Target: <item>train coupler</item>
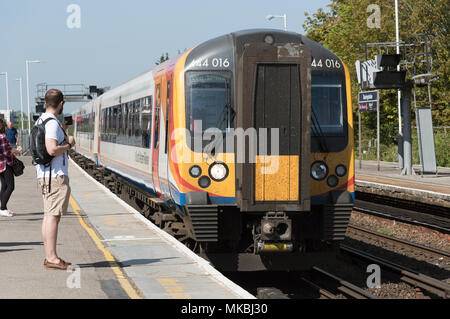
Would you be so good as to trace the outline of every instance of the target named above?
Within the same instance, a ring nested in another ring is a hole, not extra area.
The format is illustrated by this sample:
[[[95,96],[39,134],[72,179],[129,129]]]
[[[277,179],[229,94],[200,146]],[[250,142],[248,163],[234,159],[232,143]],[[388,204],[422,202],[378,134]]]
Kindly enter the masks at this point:
[[[262,241],[258,241],[255,246],[255,252],[256,254],[267,253],[289,253],[293,251],[293,247],[294,247],[292,242],[284,241],[286,242],[274,242]]]
[[[263,253],[284,252],[293,252],[293,245],[291,241],[292,233],[292,220],[283,212],[268,212],[261,220],[259,227],[256,227],[254,234],[254,240],[255,244],[254,246],[255,254]]]

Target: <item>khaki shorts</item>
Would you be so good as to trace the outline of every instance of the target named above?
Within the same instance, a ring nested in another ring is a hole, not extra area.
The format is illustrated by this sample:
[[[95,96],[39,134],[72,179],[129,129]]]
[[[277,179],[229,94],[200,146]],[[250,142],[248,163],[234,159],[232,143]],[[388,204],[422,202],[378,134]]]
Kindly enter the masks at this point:
[[[68,206],[71,190],[69,184],[69,177],[64,175],[60,175],[55,178],[51,178],[50,193],[48,185],[49,183],[49,178],[41,179],[43,178],[37,180],[42,189],[43,198],[44,206],[44,215],[57,216],[61,216],[66,214]]]

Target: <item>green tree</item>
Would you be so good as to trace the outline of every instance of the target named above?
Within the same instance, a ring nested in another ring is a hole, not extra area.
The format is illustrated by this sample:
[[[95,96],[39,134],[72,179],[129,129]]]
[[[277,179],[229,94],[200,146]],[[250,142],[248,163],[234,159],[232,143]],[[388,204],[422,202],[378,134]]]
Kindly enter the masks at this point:
[[[355,61],[359,59],[359,45],[370,42],[395,42],[395,14],[394,1],[368,0],[330,0],[327,10],[319,9],[314,13],[310,14],[305,12],[306,19],[303,25],[307,37],[320,43],[332,51],[343,60],[348,67],[351,76],[352,90],[352,102],[355,119],[358,106],[357,94],[360,89],[356,79]],[[433,122],[435,126],[450,126],[449,89],[449,71],[450,67],[449,52],[450,9],[448,0],[399,0],[399,18],[400,40],[405,41],[409,36],[419,33],[425,33],[433,35],[435,39],[434,43],[438,59],[436,66],[439,80],[433,82],[431,92],[433,107]],[[394,144],[398,129],[397,95],[396,90],[382,90],[380,102],[381,126],[381,144]],[[380,28],[368,28],[367,21],[371,13],[366,11],[370,4],[377,4],[381,10]],[[376,114],[362,114],[363,127],[369,129],[371,139],[375,137]],[[355,124],[355,134],[359,128]]]
[[[163,63],[168,60],[169,60],[169,56],[167,52],[165,54],[163,53],[159,59],[160,60],[158,60],[154,63],[157,65],[159,65]]]

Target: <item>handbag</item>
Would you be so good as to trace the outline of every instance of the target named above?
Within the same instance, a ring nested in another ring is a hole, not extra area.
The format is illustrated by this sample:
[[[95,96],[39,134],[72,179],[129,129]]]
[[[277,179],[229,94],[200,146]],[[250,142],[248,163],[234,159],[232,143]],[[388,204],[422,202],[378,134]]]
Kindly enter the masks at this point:
[[[12,169],[15,176],[21,176],[23,174],[25,166],[24,166],[23,162],[15,157],[14,157]]]

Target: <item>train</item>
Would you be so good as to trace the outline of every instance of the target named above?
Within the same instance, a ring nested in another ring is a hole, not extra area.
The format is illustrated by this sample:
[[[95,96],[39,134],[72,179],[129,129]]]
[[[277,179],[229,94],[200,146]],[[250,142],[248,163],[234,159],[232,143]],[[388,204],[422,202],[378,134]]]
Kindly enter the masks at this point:
[[[74,112],[74,134],[77,144],[71,157],[102,183],[160,227],[223,270],[299,269],[311,262],[334,253],[344,238],[354,202],[354,144],[350,76],[347,66],[330,50],[300,34],[269,29],[254,29],[234,32],[206,41],[114,88],[93,99]]]

